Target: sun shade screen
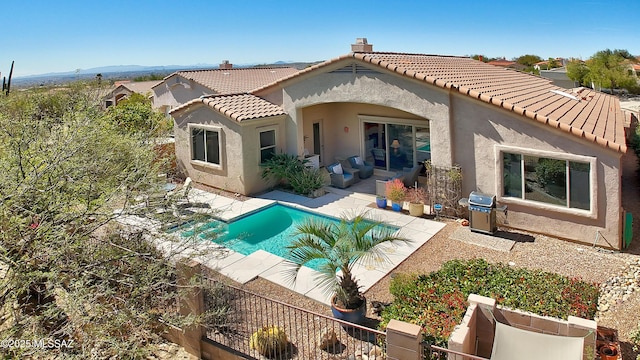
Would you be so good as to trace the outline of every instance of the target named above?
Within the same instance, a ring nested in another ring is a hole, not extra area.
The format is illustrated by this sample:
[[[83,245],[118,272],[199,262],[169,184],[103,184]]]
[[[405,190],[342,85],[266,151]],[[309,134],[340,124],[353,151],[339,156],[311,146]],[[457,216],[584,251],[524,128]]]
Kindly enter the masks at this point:
[[[553,360],[582,360],[584,338],[578,337],[558,336],[538,333],[517,328],[497,322],[496,321],[495,337],[491,356],[491,360],[511,360],[515,359],[524,360],[536,360],[540,359]]]

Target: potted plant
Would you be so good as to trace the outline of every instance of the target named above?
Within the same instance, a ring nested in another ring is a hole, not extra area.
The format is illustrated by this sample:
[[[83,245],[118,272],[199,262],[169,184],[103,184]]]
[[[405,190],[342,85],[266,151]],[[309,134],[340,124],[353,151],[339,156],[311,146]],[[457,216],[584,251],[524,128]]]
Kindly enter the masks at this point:
[[[614,360],[618,359],[618,346],[614,343],[607,343],[600,347],[599,354],[601,359],[604,360]]]
[[[427,192],[421,187],[415,187],[409,188],[406,194],[406,199],[409,203],[409,211],[410,215],[415,216],[422,216],[424,213],[424,206],[427,196]]]
[[[406,194],[406,189],[403,183],[400,179],[397,178],[387,181],[385,185],[385,193],[388,200],[392,201],[392,209],[395,211],[401,211],[402,207],[402,202],[404,201]]]
[[[376,204],[378,208],[385,209],[387,206],[387,200],[385,196],[381,196],[379,195],[377,196],[376,197]]]
[[[354,265],[360,260],[366,261],[370,259],[386,259],[378,244],[409,241],[397,235],[392,229],[385,226],[379,221],[370,220],[365,218],[366,213],[360,213],[351,218],[343,214],[341,222],[315,221],[310,219],[296,227],[295,240],[287,247],[290,251],[291,265],[290,274],[295,281],[297,275],[302,266],[317,259],[322,262],[318,270],[321,275],[316,279],[326,294],[333,294],[331,301],[332,313],[336,318],[354,323],[362,323],[366,314],[366,299],[360,291],[360,287],[353,273]]]

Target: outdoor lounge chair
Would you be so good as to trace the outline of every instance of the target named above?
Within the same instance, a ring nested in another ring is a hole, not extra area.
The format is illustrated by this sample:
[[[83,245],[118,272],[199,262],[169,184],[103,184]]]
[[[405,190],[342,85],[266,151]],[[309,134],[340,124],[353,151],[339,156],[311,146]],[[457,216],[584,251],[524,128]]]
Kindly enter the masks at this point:
[[[344,170],[340,162],[337,162],[330,165],[326,166],[326,168],[329,172],[331,180],[331,185],[335,187],[343,189],[352,185],[356,181],[354,174],[350,172]]]
[[[407,188],[411,188],[414,187],[419,175],[422,168],[422,164],[418,164],[411,168],[403,168],[403,171],[396,173],[396,175],[390,178],[383,180],[376,180],[376,195],[381,196],[385,196],[386,186],[386,182],[392,180],[396,179],[400,179]]]
[[[403,168],[403,171],[397,174],[396,177],[401,179],[406,188],[414,187],[419,175],[423,165],[419,164],[414,166],[411,168],[406,168],[408,167]]]
[[[173,197],[180,202],[185,202],[189,203],[189,193],[193,186],[191,177],[187,177],[183,185],[180,189],[176,190],[173,190],[168,193],[169,196]]]
[[[359,170],[359,175],[360,179],[365,179],[370,177],[373,175],[374,167],[370,163],[366,162],[359,156],[352,156],[347,159],[351,167]]]

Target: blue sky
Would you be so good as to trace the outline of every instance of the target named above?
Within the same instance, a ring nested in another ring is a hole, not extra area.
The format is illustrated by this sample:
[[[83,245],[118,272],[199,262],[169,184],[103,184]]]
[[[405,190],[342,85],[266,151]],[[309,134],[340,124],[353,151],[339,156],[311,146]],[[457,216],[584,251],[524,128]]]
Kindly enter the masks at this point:
[[[14,77],[114,65],[180,65],[217,64],[226,59],[235,64],[327,60],[347,53],[357,37],[366,37],[376,51],[383,51],[451,55],[483,54],[487,56],[511,58],[526,54],[534,54],[543,57],[579,57],[585,59],[602,49],[626,49],[634,55],[640,55],[640,38],[635,19],[640,12],[640,0],[532,1],[414,1],[326,1],[172,0],[111,0],[107,1],[79,0],[24,0],[0,2],[3,29],[0,33],[0,72],[6,77],[13,59],[16,63]]]

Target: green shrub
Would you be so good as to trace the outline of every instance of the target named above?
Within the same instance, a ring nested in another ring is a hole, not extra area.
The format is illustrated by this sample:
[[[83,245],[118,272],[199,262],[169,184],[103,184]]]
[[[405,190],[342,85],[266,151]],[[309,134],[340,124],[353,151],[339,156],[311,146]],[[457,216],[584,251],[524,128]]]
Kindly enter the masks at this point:
[[[305,161],[301,160],[296,156],[287,154],[276,154],[261,165],[263,169],[262,174],[262,178],[274,181],[275,183],[285,187],[290,187],[289,180],[291,176],[304,171],[305,167],[304,165]]]
[[[282,328],[274,326],[266,326],[253,333],[250,339],[250,348],[255,350],[262,355],[270,358],[280,355],[284,352],[288,342],[287,336],[285,332]]]
[[[455,326],[460,323],[466,311],[466,298],[472,293],[496,299],[497,304],[507,307],[531,312],[544,316],[558,317],[565,319],[570,315],[592,319],[596,312],[598,297],[598,286],[580,280],[546,272],[512,268],[503,264],[490,264],[481,258],[467,261],[455,260],[445,263],[439,271],[424,275],[401,275],[394,278],[390,286],[390,291],[394,297],[393,304],[383,310],[381,326],[383,329],[391,318],[420,325],[423,329],[426,340],[445,347],[448,339]]]
[[[288,176],[288,180],[289,184],[295,193],[305,195],[311,195],[314,191],[319,189],[324,186],[324,178],[321,171],[319,169],[311,168],[304,168],[303,171],[293,173]]]
[[[292,173],[304,171],[304,163],[296,156],[282,153],[274,155],[262,164],[261,165],[263,169],[262,174],[262,178],[272,180],[278,183],[282,183],[283,180],[288,178]]]

